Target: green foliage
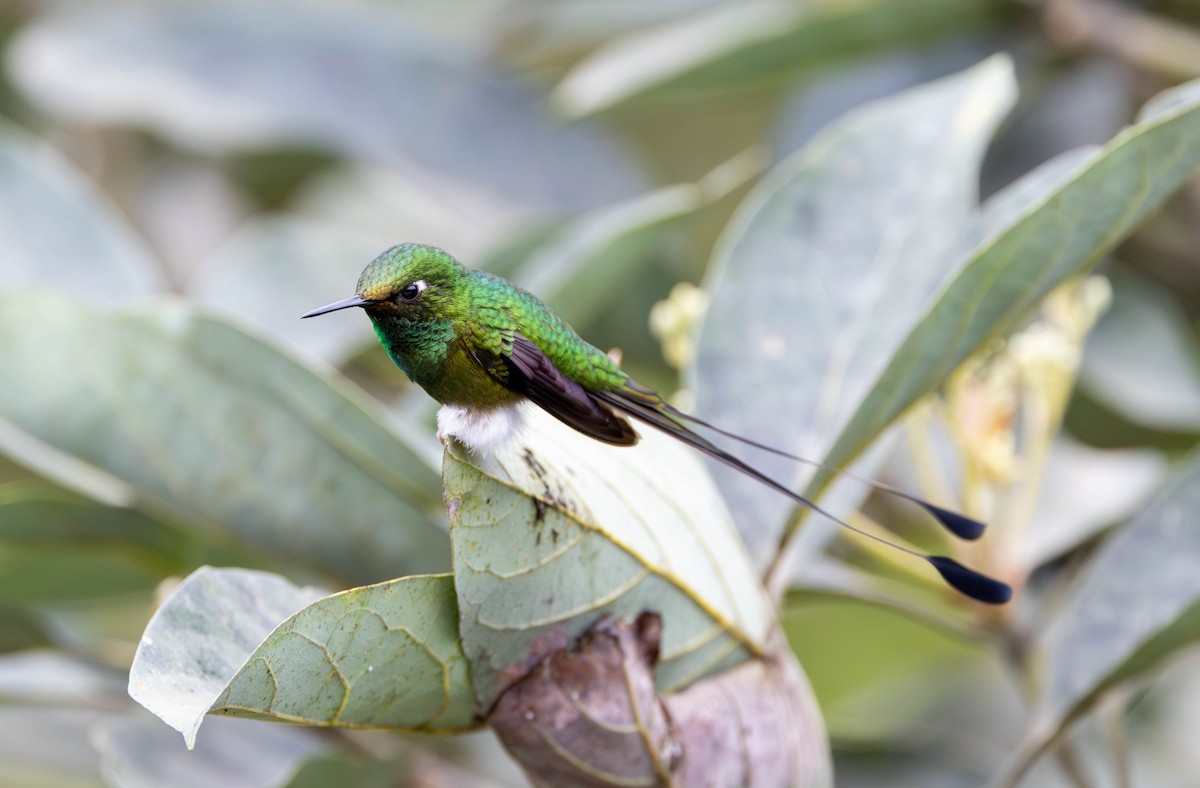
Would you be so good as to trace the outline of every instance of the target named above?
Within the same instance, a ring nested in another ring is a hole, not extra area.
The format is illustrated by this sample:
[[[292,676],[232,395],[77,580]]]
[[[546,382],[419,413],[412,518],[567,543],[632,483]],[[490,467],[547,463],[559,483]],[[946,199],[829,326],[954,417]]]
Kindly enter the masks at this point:
[[[248,658],[211,707],[213,712],[231,715],[338,726],[453,731],[474,727],[474,714],[467,663],[458,634],[458,617],[452,577],[438,575],[403,578],[374,586],[354,589],[320,600],[277,627]]]
[[[569,646],[603,614],[659,613],[664,625],[653,681],[682,715],[689,690],[771,701],[775,684],[720,684],[764,657],[792,666],[784,638],[813,672],[779,708],[824,706],[838,768],[863,784],[1029,782],[1187,784],[1165,734],[1200,700],[1179,657],[1197,638],[1199,548],[1186,516],[1196,505],[1200,396],[1194,193],[1172,200],[1200,163],[1200,83],[1173,84],[1186,69],[1135,35],[1099,40],[1095,28],[991,0],[589,3],[475,0],[462,8],[433,3],[277,7],[264,3],[18,9],[4,12],[0,192],[0,773],[22,785],[284,785],[521,782],[489,736],[424,737],[482,727],[498,701],[543,656]],[[436,442],[429,404],[385,361],[360,315],[299,322],[303,311],[346,295],[367,260],[397,241],[430,242],[535,291],[596,345],[622,344],[624,366],[729,430],[916,491],[991,522],[978,545],[952,545],[886,497],[747,449],[748,459],[873,533],[956,556],[1017,586],[1012,606],[985,612],[945,592],[925,567],[848,537],[760,486],[715,470],[656,432],[629,451],[600,445],[539,417],[511,450],[485,459]],[[787,738],[812,775],[829,775],[827,731],[807,718]],[[1108,20],[1116,30],[1160,30],[1165,18],[1125,9]],[[602,752],[569,741],[577,766],[606,774]],[[658,333],[675,343],[667,365],[645,315],[663,297]],[[649,726],[604,719],[593,723],[650,742]],[[1169,44],[1199,35],[1177,20]],[[406,734],[362,739],[367,726]]]

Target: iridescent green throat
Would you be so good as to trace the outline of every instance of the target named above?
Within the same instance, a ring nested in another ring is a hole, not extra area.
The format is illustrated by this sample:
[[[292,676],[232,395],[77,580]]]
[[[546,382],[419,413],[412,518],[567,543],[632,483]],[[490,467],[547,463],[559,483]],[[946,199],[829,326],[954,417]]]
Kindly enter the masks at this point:
[[[436,383],[444,369],[450,344],[455,338],[454,323],[449,319],[425,319],[416,321],[385,313],[372,313],[368,310],[376,335],[395,364],[414,382],[427,389]]]

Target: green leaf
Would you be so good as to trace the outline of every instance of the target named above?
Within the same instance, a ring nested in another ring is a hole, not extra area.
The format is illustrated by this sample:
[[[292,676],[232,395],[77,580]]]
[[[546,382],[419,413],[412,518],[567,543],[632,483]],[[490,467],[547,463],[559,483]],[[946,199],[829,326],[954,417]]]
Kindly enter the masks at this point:
[[[1168,92],[1151,103],[1163,111],[1143,114],[1142,119],[1072,170],[1068,179],[1047,191],[968,255],[909,332],[885,369],[871,384],[870,391],[824,459],[833,466],[845,465],[890,423],[987,342],[1014,329],[1053,288],[1091,268],[1190,176],[1200,159],[1200,82],[1192,82]],[[819,476],[810,487],[810,493],[829,480]]]
[[[1113,303],[1089,337],[1080,376],[1080,385],[1095,399],[1133,423],[1163,431],[1200,432],[1200,345],[1195,331],[1176,299],[1166,290],[1146,279],[1124,273],[1113,280]]]
[[[725,4],[673,23],[622,37],[587,57],[564,78],[554,94],[555,103],[568,115],[585,116],[624,106],[769,87],[783,83],[805,72],[876,50],[987,24],[993,3],[982,0],[913,0],[900,4],[887,0],[869,0],[799,4],[782,0]]]
[[[0,290],[35,287],[83,296],[94,302],[125,302],[161,289],[162,281],[149,250],[113,205],[93,187],[77,169],[47,143],[0,118],[0,238],[4,239],[4,264],[0,268]]]
[[[1040,706],[1026,741],[1014,761],[1025,768],[1108,690],[1124,680],[1149,673],[1200,637],[1200,575],[1195,570],[1200,557],[1200,530],[1192,526],[1192,514],[1200,505],[1200,453],[1193,453],[1148,508],[1108,540],[1088,565],[1073,592],[1039,640],[1046,667]]]
[[[147,627],[130,672],[130,695],[183,734],[190,747],[206,713],[325,726],[454,731],[476,726],[469,671],[458,638],[453,582],[448,575],[403,578],[323,597],[314,589],[299,589],[276,575],[242,570],[217,570],[206,567],[192,574],[161,607]]]
[[[120,493],[116,502],[141,506],[210,533],[227,534],[357,582],[446,566],[446,535],[432,511],[437,505],[437,477],[360,393],[317,373],[229,325],[198,313],[179,302],[166,302],[115,313],[94,310],[84,304],[48,295],[0,300],[0,379],[22,381],[22,385],[0,387],[0,449],[63,483],[93,494],[92,475]]]
[[[700,415],[724,428],[815,460],[827,450],[953,264],[961,229],[971,218],[977,198],[977,171],[989,138],[1016,97],[1010,62],[995,57],[967,71],[868,106],[847,116],[773,171],[745,200],[718,245],[705,287],[714,297],[700,333],[693,385]],[[757,483],[725,472],[717,477],[753,554],[764,558],[793,504]],[[759,454],[754,464],[787,484],[802,470],[789,460]]]
[[[459,639],[454,584],[450,575],[408,577],[342,592],[310,605],[276,628],[232,679],[211,708],[213,713],[327,726],[383,728],[450,732],[477,726],[467,662]]]
[[[529,408],[527,429],[520,443],[488,459],[475,458],[452,442],[444,458],[444,492],[451,512],[451,535],[464,649],[470,660],[479,708],[489,708],[499,693],[541,656],[572,641],[606,612],[629,619],[648,609],[660,613],[665,625],[656,679],[660,690],[676,688],[759,653],[774,616],[724,505],[696,457],[686,447],[651,429],[642,430],[642,442],[635,448],[609,447],[570,430],[539,410]]]
[[[309,3],[290,6],[283,25],[279,9],[266,4],[202,4],[64,9],[43,16],[20,32],[8,50],[9,75],[37,106],[61,117],[90,123],[142,124],[175,141],[206,152],[225,152],[274,146],[317,145],[358,159],[464,182],[505,199],[556,211],[592,207],[639,192],[643,179],[616,140],[594,125],[562,125],[546,112],[537,88],[496,68],[468,37],[433,34],[402,7],[356,5],[336,8]]]

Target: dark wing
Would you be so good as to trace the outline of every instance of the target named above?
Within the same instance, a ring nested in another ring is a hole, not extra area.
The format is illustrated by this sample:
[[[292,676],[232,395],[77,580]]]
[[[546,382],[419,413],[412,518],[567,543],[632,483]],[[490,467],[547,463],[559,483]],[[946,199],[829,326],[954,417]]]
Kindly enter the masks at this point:
[[[639,437],[627,420],[617,415],[608,407],[600,402],[585,388],[565,376],[539,347],[520,333],[514,331],[511,342],[511,352],[496,354],[478,350],[474,357],[492,379],[509,389],[523,395],[564,423],[597,440],[614,445],[627,446],[636,444]]]

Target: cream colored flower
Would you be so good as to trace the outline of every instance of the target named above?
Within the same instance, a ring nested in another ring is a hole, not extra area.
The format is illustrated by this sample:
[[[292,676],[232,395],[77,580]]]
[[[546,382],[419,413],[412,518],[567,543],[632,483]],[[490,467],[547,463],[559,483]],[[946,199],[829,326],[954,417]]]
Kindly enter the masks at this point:
[[[706,310],[709,302],[708,293],[688,282],[681,282],[673,287],[667,299],[658,302],[652,307],[649,318],[651,332],[661,343],[664,357],[668,364],[677,369],[682,368],[691,362],[695,355],[694,328]]]

